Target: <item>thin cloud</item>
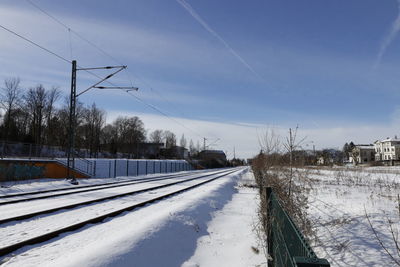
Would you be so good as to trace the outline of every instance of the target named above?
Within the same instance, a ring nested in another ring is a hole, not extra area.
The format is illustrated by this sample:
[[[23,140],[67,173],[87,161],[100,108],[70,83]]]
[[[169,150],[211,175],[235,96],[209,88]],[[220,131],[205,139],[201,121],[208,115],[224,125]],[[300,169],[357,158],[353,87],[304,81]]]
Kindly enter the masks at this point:
[[[400,0],[397,0],[398,8],[398,14],[394,22],[393,23],[389,32],[384,38],[381,44],[380,49],[374,66],[375,70],[379,65],[381,62],[382,58],[390,44],[391,44],[399,32],[400,30]]]
[[[265,79],[239,55],[218,33],[210,27],[196,11],[184,0],[177,0],[177,1],[184,9],[188,11],[193,18],[199,23],[211,34],[221,42],[228,50],[231,54],[235,57],[251,72],[259,78],[263,80]]]

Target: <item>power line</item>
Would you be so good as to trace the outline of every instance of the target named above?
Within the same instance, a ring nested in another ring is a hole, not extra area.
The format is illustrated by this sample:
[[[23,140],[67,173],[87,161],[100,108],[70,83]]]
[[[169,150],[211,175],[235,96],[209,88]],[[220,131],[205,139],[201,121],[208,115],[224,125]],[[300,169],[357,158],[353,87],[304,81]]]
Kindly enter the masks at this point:
[[[117,63],[121,65],[124,65],[116,58],[86,38],[54,16],[30,0],[26,0],[27,2],[40,11],[49,17],[57,23],[68,30],[69,32],[74,34],[79,38],[95,48],[96,49],[103,54],[113,60]],[[134,74],[127,68],[126,70],[130,75],[135,77],[140,80],[145,85],[149,87],[151,92],[154,94],[156,94],[169,104],[172,107],[179,113],[183,115],[183,112],[177,110],[170,100],[169,100],[151,86],[148,82]],[[132,86],[132,81],[128,75],[127,76]],[[72,53],[72,48],[70,48],[71,50],[71,55]]]
[[[146,102],[141,98],[131,93],[130,90],[120,89],[134,98],[138,101],[154,110],[172,121],[178,124],[184,128],[190,131],[196,135],[201,138],[204,138],[200,134],[193,130],[188,127],[182,123],[170,116],[165,112],[164,112],[158,108],[156,106]],[[103,78],[92,72],[88,70],[83,69],[83,70],[92,75],[100,79],[104,79]],[[118,87],[118,86],[113,83],[109,81],[107,81],[105,82],[113,86]]]
[[[56,57],[72,65],[72,61],[71,61],[60,55],[41,45],[40,45],[33,41],[29,39],[2,25],[0,25],[0,29],[1,28],[24,40]],[[185,128],[201,138],[204,138],[200,134],[186,126],[182,123],[173,118],[155,106],[151,104],[146,102],[139,97],[130,93],[129,91],[125,90],[126,94],[127,93],[142,103],[161,114],[171,120]],[[106,55],[110,57],[115,61],[119,63],[119,61],[94,44],[71,29],[65,24],[42,9],[31,1],[27,0],[29,3],[54,20],[59,24],[66,28],[71,32],[75,34],[80,38],[84,40],[95,47],[100,51]],[[103,79],[103,78],[96,74],[88,70],[83,70],[96,78]],[[106,82],[116,87],[119,87],[114,84],[108,81]],[[77,68],[83,68],[78,65]]]
[[[52,51],[42,46],[27,38],[6,27],[2,25],[0,25],[0,29],[1,28],[24,40],[41,49],[49,53],[66,62],[71,64],[72,62]]]
[[[172,117],[171,117],[167,114],[155,106],[146,102],[139,97],[129,92],[126,92],[130,95],[135,98],[142,103],[146,105],[152,109],[156,111],[169,119],[180,125],[186,129],[190,131],[196,135],[201,138],[204,138],[200,134],[189,128],[182,123]]]

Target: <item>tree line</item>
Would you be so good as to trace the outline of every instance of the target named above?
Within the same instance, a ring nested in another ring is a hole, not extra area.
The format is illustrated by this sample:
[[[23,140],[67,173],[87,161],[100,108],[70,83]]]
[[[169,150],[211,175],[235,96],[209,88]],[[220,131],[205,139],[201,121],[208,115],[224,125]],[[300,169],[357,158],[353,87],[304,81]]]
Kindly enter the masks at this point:
[[[0,125],[0,135],[3,141],[12,142],[32,143],[38,145],[60,146],[65,149],[68,144],[69,104],[69,96],[63,95],[58,87],[46,88],[41,84],[25,89],[21,87],[21,80],[17,78],[6,78],[1,89],[0,104],[2,111]],[[148,133],[142,120],[136,116],[120,116],[110,123],[106,123],[106,112],[95,104],[85,105],[78,101],[76,105],[76,124],[75,147],[88,150],[91,157],[97,157],[100,152],[106,151],[112,154],[127,153],[136,156],[138,146],[144,142],[163,143],[167,149],[177,146],[177,136],[172,131],[159,129]],[[201,150],[198,141],[196,147],[191,139],[189,145],[183,134],[179,141],[179,146],[187,148],[193,156]]]

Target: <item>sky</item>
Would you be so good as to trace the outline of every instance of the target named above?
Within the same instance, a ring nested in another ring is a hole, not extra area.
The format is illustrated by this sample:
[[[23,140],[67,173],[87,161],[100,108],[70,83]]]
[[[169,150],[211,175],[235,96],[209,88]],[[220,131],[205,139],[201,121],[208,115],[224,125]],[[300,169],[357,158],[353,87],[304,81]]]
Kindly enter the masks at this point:
[[[0,4],[0,25],[16,32],[70,61],[74,58],[80,67],[95,67],[124,64],[129,68],[109,80],[114,84],[122,86],[134,86],[140,89],[131,96],[124,91],[108,90],[91,90],[78,98],[86,105],[95,104],[106,111],[109,123],[118,116],[140,116],[149,132],[158,129],[172,130],[179,138],[183,133],[187,139],[203,144],[203,137],[207,138],[207,144],[214,143],[211,148],[224,150],[231,159],[236,151],[236,156],[245,158],[253,156],[260,150],[258,139],[271,127],[284,138],[290,128],[299,127],[298,136],[305,139],[304,148],[342,148],[345,142],[366,143],[400,134],[400,77],[399,2],[395,0],[306,0],[256,0],[248,1],[226,0],[130,0],[98,1],[2,0]],[[71,64],[0,28],[0,82],[9,77],[20,77],[22,86],[26,88],[40,84],[48,88],[56,85],[68,96],[70,88]],[[97,81],[98,78],[80,70],[77,81],[78,93]],[[107,74],[103,71],[95,71],[100,77]],[[44,14],[38,7],[54,18]]]

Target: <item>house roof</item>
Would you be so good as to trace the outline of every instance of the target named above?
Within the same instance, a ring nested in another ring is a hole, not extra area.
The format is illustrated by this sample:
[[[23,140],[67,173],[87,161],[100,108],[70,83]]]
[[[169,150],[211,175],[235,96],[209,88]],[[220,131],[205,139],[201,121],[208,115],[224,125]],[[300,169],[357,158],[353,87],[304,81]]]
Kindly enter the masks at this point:
[[[378,140],[374,143],[392,142],[396,142],[400,143],[400,139],[396,138],[387,138],[382,140]]]
[[[220,154],[224,154],[225,156],[225,153],[221,150],[204,150],[199,153],[207,153]]]
[[[364,149],[374,149],[374,145],[370,144],[362,144],[354,146],[357,148]]]

